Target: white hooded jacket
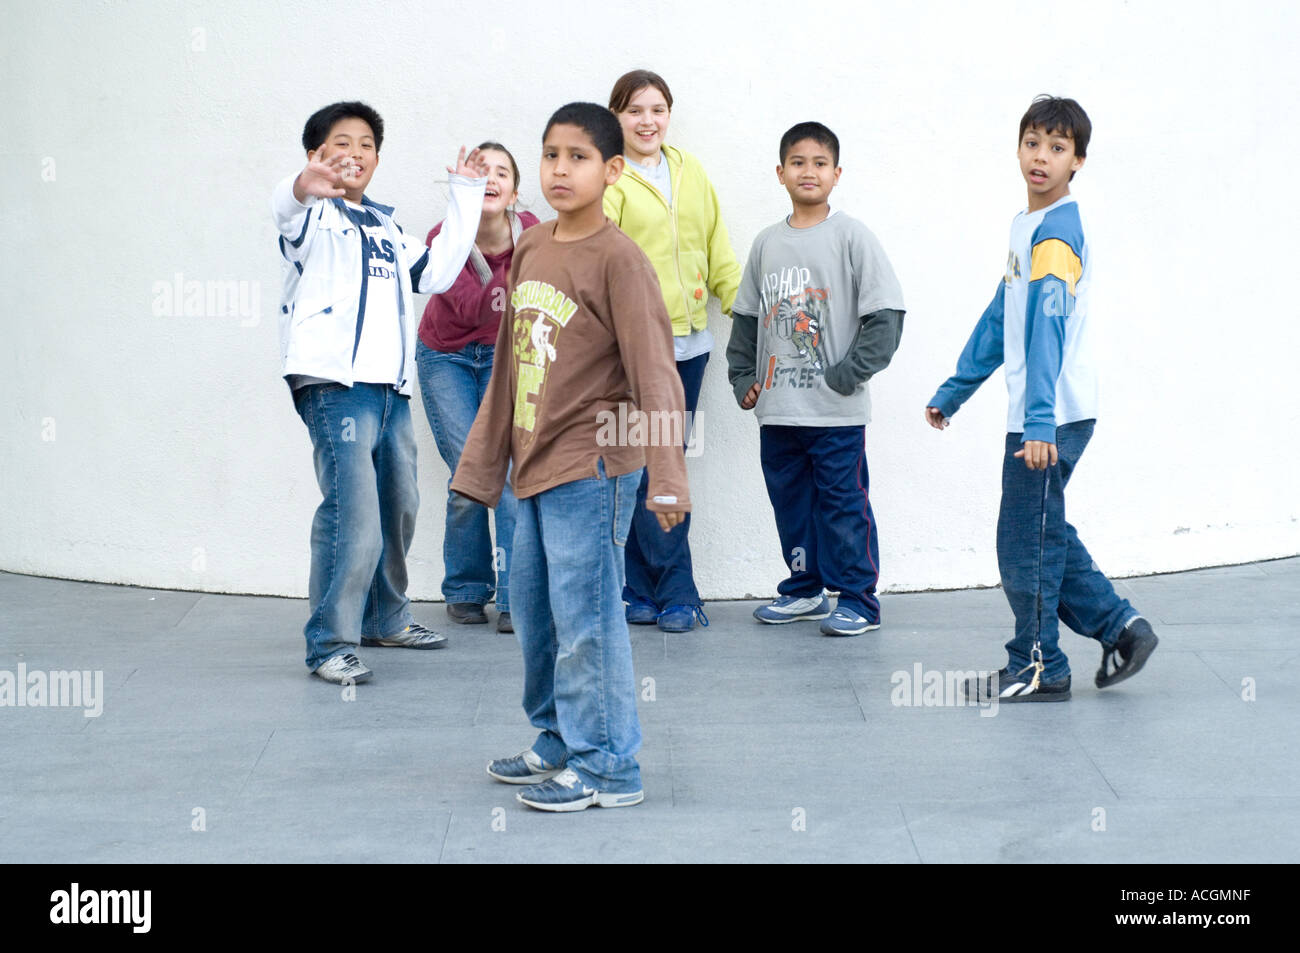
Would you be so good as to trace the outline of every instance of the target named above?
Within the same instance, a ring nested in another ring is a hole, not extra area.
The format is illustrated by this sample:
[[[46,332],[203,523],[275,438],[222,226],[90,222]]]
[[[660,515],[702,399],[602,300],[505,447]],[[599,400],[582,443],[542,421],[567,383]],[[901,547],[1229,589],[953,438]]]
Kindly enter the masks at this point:
[[[280,233],[279,247],[286,264],[279,319],[282,375],[302,375],[353,386],[353,361],[360,338],[368,280],[363,233],[347,215],[343,200],[308,197],[306,203],[299,203],[292,192],[297,173],[284,179],[274,190],[271,202],[274,221]],[[420,313],[414,308],[413,293],[431,294],[444,292],[454,283],[474,245],[487,178],[474,179],[452,174],[446,221],[430,247],[407,237],[392,219],[393,209],[363,197],[362,205],[378,215],[397,254],[398,312],[403,353],[401,379],[395,389],[410,397],[415,379],[415,339]]]

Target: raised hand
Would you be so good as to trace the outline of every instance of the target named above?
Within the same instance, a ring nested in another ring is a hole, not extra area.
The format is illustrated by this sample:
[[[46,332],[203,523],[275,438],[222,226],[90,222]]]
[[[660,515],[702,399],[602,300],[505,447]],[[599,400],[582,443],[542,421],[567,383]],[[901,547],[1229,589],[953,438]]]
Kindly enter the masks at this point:
[[[351,169],[351,158],[343,153],[339,153],[323,161],[310,160],[296,179],[293,188],[295,198],[301,202],[308,196],[327,198],[343,197],[346,193],[342,186],[344,169]]]
[[[481,154],[479,149],[475,149],[467,155],[465,147],[462,146],[459,151],[456,165],[447,167],[447,172],[471,178],[478,178],[485,177],[489,171],[488,164]]]

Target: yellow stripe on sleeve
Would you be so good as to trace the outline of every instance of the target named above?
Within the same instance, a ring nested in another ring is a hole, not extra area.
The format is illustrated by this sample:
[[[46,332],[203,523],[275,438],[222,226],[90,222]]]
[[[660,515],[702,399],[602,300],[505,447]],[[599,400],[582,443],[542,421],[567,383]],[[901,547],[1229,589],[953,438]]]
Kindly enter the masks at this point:
[[[1069,244],[1059,239],[1047,239],[1034,246],[1032,253],[1030,283],[1051,275],[1065,282],[1071,295],[1075,295],[1075,286],[1082,273],[1082,263]]]

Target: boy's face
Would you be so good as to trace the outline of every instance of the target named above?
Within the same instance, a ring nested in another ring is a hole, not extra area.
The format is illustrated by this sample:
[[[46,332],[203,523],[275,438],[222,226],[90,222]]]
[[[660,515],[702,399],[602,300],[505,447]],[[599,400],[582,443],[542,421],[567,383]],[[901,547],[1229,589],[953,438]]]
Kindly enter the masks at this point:
[[[368,123],[358,117],[350,117],[335,123],[322,145],[308,154],[309,160],[324,161],[340,153],[351,160],[343,165],[343,186],[350,201],[359,202],[375,171],[379,160],[372,129]]]
[[[842,170],[835,165],[829,148],[811,139],[802,139],[791,145],[785,156],[783,164],[776,168],[778,180],[784,185],[795,205],[819,205],[827,202],[830,192],[837,183]]]
[[[1033,205],[1040,208],[1051,204],[1069,193],[1069,183],[1071,174],[1081,168],[1085,160],[1076,156],[1073,137],[1060,131],[1051,133],[1039,126],[1028,126],[1025,131],[1018,148],[1018,159]]]
[[[605,161],[587,133],[576,125],[556,123],[545,133],[540,171],[541,188],[548,203],[561,215],[575,215],[602,201],[605,188],[617,181],[623,171],[623,157],[619,155]]]

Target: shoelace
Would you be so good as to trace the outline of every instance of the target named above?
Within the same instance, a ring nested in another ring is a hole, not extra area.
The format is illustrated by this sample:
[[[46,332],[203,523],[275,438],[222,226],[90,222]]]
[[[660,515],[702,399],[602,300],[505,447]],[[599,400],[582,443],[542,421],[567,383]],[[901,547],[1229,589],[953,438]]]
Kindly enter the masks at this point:
[[[1114,675],[1118,670],[1118,665],[1115,661],[1115,657],[1118,652],[1118,646],[1112,646],[1108,647],[1103,647],[1103,657],[1101,663],[1101,670],[1104,677],[1109,677]]]
[[[575,772],[571,769],[564,770],[552,780],[566,788],[571,789],[576,785],[579,779]]]

